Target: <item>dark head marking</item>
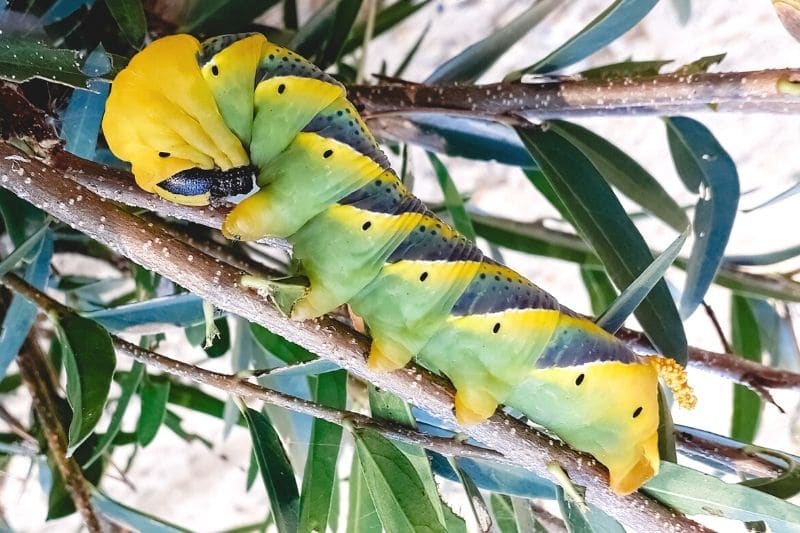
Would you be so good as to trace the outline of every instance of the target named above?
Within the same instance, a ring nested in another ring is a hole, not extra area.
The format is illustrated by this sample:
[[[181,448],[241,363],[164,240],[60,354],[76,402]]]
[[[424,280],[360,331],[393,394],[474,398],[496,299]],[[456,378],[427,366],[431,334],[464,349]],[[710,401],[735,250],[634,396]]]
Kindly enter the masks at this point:
[[[635,418],[639,416],[643,410],[643,408],[641,405],[634,410],[632,417]]]

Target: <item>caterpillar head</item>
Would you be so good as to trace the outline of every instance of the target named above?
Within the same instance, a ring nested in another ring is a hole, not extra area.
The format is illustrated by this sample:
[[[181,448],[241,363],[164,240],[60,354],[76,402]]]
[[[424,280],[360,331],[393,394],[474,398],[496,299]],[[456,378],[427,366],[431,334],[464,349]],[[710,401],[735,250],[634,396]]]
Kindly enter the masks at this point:
[[[241,140],[228,128],[219,111],[214,95],[203,77],[198,62],[201,46],[195,38],[187,35],[173,35],[155,41],[134,57],[125,69],[118,74],[112,85],[103,120],[103,130],[110,149],[120,159],[130,162],[137,184],[144,190],[156,193],[174,202],[190,205],[202,205],[208,203],[212,195],[212,188],[206,181],[216,172],[224,172],[250,164]],[[187,183],[195,177],[204,178],[206,182]]]

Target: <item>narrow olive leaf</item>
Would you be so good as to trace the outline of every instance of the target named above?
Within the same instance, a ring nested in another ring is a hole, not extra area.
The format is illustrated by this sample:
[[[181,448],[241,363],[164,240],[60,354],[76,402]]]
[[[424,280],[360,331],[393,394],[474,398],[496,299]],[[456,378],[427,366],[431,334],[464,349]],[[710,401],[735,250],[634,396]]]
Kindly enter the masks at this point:
[[[77,448],[92,432],[102,415],[109,391],[116,363],[116,357],[111,339],[107,331],[96,322],[76,315],[70,315],[60,318],[56,329],[61,347],[67,379],[67,399],[72,409],[73,414],[68,433],[68,454],[72,455]]]
[[[319,53],[323,48],[323,44],[336,14],[337,0],[327,0],[322,6],[313,13],[302,25],[295,34],[290,43],[290,48],[305,57],[312,58],[314,54]]]
[[[658,0],[617,0],[585,27],[550,54],[536,63],[519,71],[513,72],[506,77],[507,81],[519,80],[523,74],[534,73],[546,73],[562,69],[587,57],[604,47],[628,31],[647,15],[656,4]]]
[[[373,32],[373,39],[405,20],[430,3],[430,0],[399,0],[381,9],[377,14],[375,18]],[[345,55],[360,47],[363,43],[366,27],[366,22],[360,22],[354,26],[342,50],[342,55]]]
[[[656,284],[662,279],[682,248],[691,230],[691,226],[687,225],[682,234],[672,243],[629,285],[623,291],[614,301],[596,320],[597,325],[611,333],[615,333],[630,315],[640,304]]]
[[[607,275],[604,270],[581,264],[580,269],[582,279],[589,295],[593,315],[598,316],[614,302],[618,295]]]
[[[447,83],[473,83],[484,73],[512,46],[560,5],[559,0],[543,0],[534,2],[528,9],[521,13],[503,28],[492,30],[489,36],[471,45],[435,69],[433,73],[424,82],[428,84]]]
[[[800,245],[796,245],[789,248],[761,254],[725,256],[724,261],[725,264],[744,266],[767,266],[782,262],[797,257],[800,253]]]
[[[137,429],[138,442],[144,447],[151,443],[165,419],[166,411],[170,388],[170,381],[165,381],[159,382],[145,379],[140,391],[141,403],[141,412],[138,420]]]
[[[775,204],[785,200],[797,194],[800,194],[800,181],[797,176],[795,176],[796,182],[791,186],[770,198],[750,208],[743,208],[742,213],[749,213]]]
[[[320,419],[314,419],[306,462],[299,506],[300,519],[298,532],[326,531],[334,492],[337,482],[336,467],[342,436],[342,427]],[[341,410],[345,409],[347,397],[346,392],[347,373],[340,370],[312,378],[312,389],[316,403]],[[337,530],[336,523],[331,523],[332,529]]]
[[[191,8],[179,25],[179,32],[209,35],[220,33],[230,33],[243,30],[252,21],[268,9],[277,4],[279,0],[222,0],[213,2],[199,2],[193,3]]]
[[[468,474],[461,469],[456,458],[450,458],[449,461],[451,466],[456,473],[464,489],[478,527],[481,532],[488,532],[492,531],[493,522],[486,503],[483,497],[475,483]]]
[[[444,204],[453,222],[455,229],[468,238],[471,242],[476,242],[476,236],[469,217],[466,211],[462,198],[444,165],[438,157],[429,151],[427,154],[435,173],[440,187],[444,196]]]
[[[317,61],[317,65],[321,68],[326,68],[337,61],[341,55],[345,41],[355,21],[362,4],[362,0],[339,0],[336,6],[335,12],[332,24],[328,33],[327,39],[323,53]]]
[[[305,363],[318,358],[303,348],[286,340],[274,333],[259,325],[251,323],[250,327],[252,336],[263,349],[287,364]]]
[[[493,492],[490,497],[490,502],[492,513],[494,517],[494,524],[500,533],[519,533],[516,521],[512,502],[510,497],[506,495]]]
[[[39,229],[18,246],[5,258],[0,263],[0,278],[15,268],[23,259],[27,258],[35,250],[37,251],[41,249],[41,242],[50,225],[49,218]]]
[[[632,283],[647,267],[653,259],[645,241],[625,212],[616,196],[591,162],[567,140],[546,127],[517,129],[521,138],[549,182],[569,211],[578,230],[590,244],[602,261],[609,275],[617,287],[625,287]],[[650,339],[661,352],[675,358],[680,364],[685,364],[687,356],[687,342],[681,321],[665,282],[661,279],[653,288],[634,313]]]
[[[674,61],[670,60],[631,61],[630,60],[622,62],[605,65],[580,72],[581,77],[589,80],[606,81],[624,78],[631,79],[656,76],[660,73],[662,67]]]
[[[26,201],[22,199],[5,189],[0,189],[0,212],[7,232],[14,246],[19,246],[23,243],[44,224],[47,214]]]
[[[424,488],[424,492],[440,521],[445,524],[444,505],[441,500],[433,474],[431,463],[425,450],[421,447],[405,443],[395,443],[395,445],[405,456],[414,468],[419,479]],[[368,391],[370,410],[373,418],[387,420],[412,428],[416,428],[416,421],[409,406],[406,402],[394,395],[385,391],[381,391],[370,384]]]
[[[731,344],[736,354],[752,361],[761,362],[762,350],[758,322],[747,298],[733,293],[731,299]],[[741,442],[752,442],[758,429],[762,406],[760,398],[755,392],[744,386],[734,384],[734,389],[731,428],[731,438]]]
[[[349,499],[346,531],[352,533],[381,533],[382,527],[377,511],[370,495],[358,457],[354,455],[353,457],[349,479]]]
[[[15,359],[37,317],[39,307],[19,294],[14,294],[3,318],[0,333],[0,378],[5,378],[8,368]],[[50,262],[54,249],[52,232],[46,232],[40,240],[40,244],[32,261],[25,270],[24,277],[25,281],[40,290],[44,290],[50,277]],[[7,223],[6,228],[10,228]]]
[[[0,79],[13,82],[20,83],[36,78],[51,82],[60,83],[71,87],[83,89],[87,87],[87,77],[81,70],[82,57],[80,53],[74,50],[52,48],[43,41],[17,34],[13,35],[4,31],[0,36]]]
[[[132,398],[144,374],[145,367],[142,363],[134,362],[130,371],[119,377],[118,381],[120,386],[121,392],[116,405],[115,409],[105,433],[100,437],[97,444],[94,449],[90,458],[83,465],[83,469],[87,468],[104,455],[114,441],[115,437],[119,434],[121,428],[123,417]]]
[[[760,491],[738,484],[730,484],[714,477],[676,464],[662,462],[659,474],[647,482],[642,489],[646,494],[686,515],[708,515],[746,522],[763,521],[768,524],[773,532],[780,533],[796,532],[800,517],[800,507]]]
[[[409,50],[395,71],[392,77],[398,78],[402,77],[406,69],[416,55],[429,31],[432,23],[428,22],[415,42]]]
[[[124,505],[108,497],[98,489],[92,489],[91,500],[94,507],[104,516],[112,520],[116,524],[127,528],[132,531],[137,531],[141,533],[187,533],[191,530],[188,530]]]
[[[298,15],[296,1],[294,0],[283,0],[283,17],[284,27],[289,30],[296,30],[298,27]]]
[[[432,500],[439,496],[428,494],[415,469],[405,454],[393,444],[375,431],[370,429],[360,429],[353,432],[358,456],[363,472],[366,484],[384,528],[388,531],[421,532],[446,532],[445,525],[432,504]]]
[[[463,517],[458,514],[446,503],[442,502],[445,523],[448,533],[468,533],[466,523]]]
[[[279,437],[266,414],[244,407],[242,411],[249,426],[254,450],[261,475],[269,499],[272,512],[275,517],[276,526],[280,533],[295,533],[298,528],[298,519],[299,495],[292,467]]]
[[[268,371],[269,376],[279,376],[283,377],[288,376],[313,376],[322,374],[337,370],[340,368],[335,362],[325,359],[319,358],[308,362],[298,363],[275,368]]]
[[[511,498],[512,506],[519,531],[523,532],[542,533],[547,533],[548,530],[544,528],[538,520],[534,516],[532,506],[532,502],[526,499],[512,496]]]
[[[565,495],[564,491],[561,487],[557,487],[557,497],[562,516],[570,533],[625,533],[625,529],[615,520],[594,506],[588,505],[585,510]]]
[[[570,141],[588,158],[606,180],[623,194],[638,204],[645,210],[661,220],[677,231],[683,231],[690,223],[684,211],[663,188],[653,176],[627,154],[611,143],[580,125],[554,119],[548,123],[558,134]]]
[[[141,0],[106,0],[106,4],[112,16],[118,24],[122,34],[134,48],[138,48],[144,40],[147,27],[144,10],[142,5]]]
[[[682,318],[687,318],[693,313],[702,301],[707,290],[713,281],[721,264],[736,214],[740,192],[738,176],[735,163],[704,125],[688,117],[672,117],[665,119],[670,147],[677,171],[690,189],[701,194],[695,210],[694,224],[695,240],[689,260],[685,285],[680,305]]]
[[[756,317],[759,329],[762,351],[769,354],[769,365],[773,367],[796,372],[800,370],[800,350],[794,330],[791,314],[786,303],[772,304],[760,299],[750,299],[749,303]],[[780,312],[777,306],[781,307]]]

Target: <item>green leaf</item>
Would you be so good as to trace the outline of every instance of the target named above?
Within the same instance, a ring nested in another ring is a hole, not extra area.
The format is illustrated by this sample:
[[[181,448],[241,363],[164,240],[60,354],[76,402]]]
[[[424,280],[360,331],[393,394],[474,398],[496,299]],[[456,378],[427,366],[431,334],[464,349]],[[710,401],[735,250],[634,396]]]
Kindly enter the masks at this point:
[[[121,393],[112,416],[108,427],[105,433],[100,437],[96,446],[89,460],[84,463],[83,468],[87,468],[104,454],[114,441],[121,428],[123,418],[131,399],[139,384],[144,374],[145,369],[145,365],[135,360],[130,371],[119,377],[118,381],[121,389]]]
[[[480,531],[490,531],[492,524],[491,516],[489,513],[488,507],[475,483],[469,475],[460,467],[457,459],[451,456],[449,463],[457,475],[459,480],[464,488],[470,507]]]
[[[634,160],[616,146],[582,126],[564,121],[555,120],[549,122],[550,127],[578,148],[592,163],[606,180],[623,194],[638,204],[646,211],[663,221],[677,231],[682,232],[690,223],[684,211],[661,186],[656,179]]]
[[[75,315],[68,315],[59,320],[56,331],[62,348],[62,354],[67,376],[67,399],[72,409],[73,414],[68,433],[68,454],[72,455],[76,449],[92,432],[102,415],[109,391],[116,363],[115,353],[111,339],[107,331],[94,321]]]
[[[532,73],[546,73],[558,70],[575,63],[589,56],[607,45],[628,31],[650,12],[658,0],[617,0],[585,27],[550,54],[536,63],[519,71],[512,73],[506,77],[506,81],[519,80],[523,74]]]
[[[353,457],[349,479],[349,499],[347,525],[345,531],[352,533],[381,533],[382,530],[381,523],[365,481],[364,476],[358,457],[354,455]]]
[[[604,513],[596,507],[589,505],[584,511],[574,502],[567,497],[561,487],[557,487],[557,497],[560,509],[569,533],[625,533],[625,529],[615,520]]]
[[[170,381],[153,381],[146,378],[143,384],[140,392],[141,404],[141,412],[138,421],[137,427],[138,441],[144,447],[151,443],[165,419],[167,406],[170,390]]]
[[[748,299],[736,294],[731,295],[731,343],[735,353],[748,360],[761,362],[762,350],[758,322]],[[757,431],[761,412],[761,401],[758,395],[748,388],[735,383],[734,388],[732,421],[731,426],[731,438],[741,442],[752,442]]]
[[[670,148],[677,171],[689,189],[701,193],[695,211],[694,224],[695,240],[689,260],[685,285],[681,301],[681,315],[686,319],[693,313],[702,301],[707,290],[713,281],[721,264],[736,214],[740,194],[739,181],[735,163],[707,128],[695,120],[685,117],[670,117],[665,120]]]
[[[231,336],[228,321],[226,317],[222,317],[212,321],[218,333],[211,341],[210,345],[203,344],[203,349],[210,358],[215,358],[223,356],[230,350],[231,344]]]
[[[298,30],[290,43],[289,47],[304,57],[311,59],[322,50],[322,46],[336,14],[337,0],[327,0],[320,8],[316,10]]]
[[[336,6],[335,12],[325,46],[324,51],[316,63],[320,68],[324,69],[338,60],[341,55],[345,41],[355,21],[362,4],[362,0],[339,0]]]
[[[249,408],[244,408],[243,413],[249,426],[254,450],[263,482],[269,499],[272,512],[275,517],[276,526],[280,533],[296,533],[298,526],[298,518],[299,496],[293,470],[284,448],[267,415]]]
[[[251,332],[254,338],[263,349],[273,355],[288,365],[307,362],[318,358],[303,348],[284,339],[278,335],[257,324],[251,323]]]
[[[112,520],[117,524],[130,530],[142,533],[182,533],[190,531],[184,528],[169,523],[161,519],[124,505],[108,497],[97,489],[93,489],[91,496],[92,503],[99,512],[104,516]]]
[[[225,33],[232,33],[243,30],[251,22],[258,17],[268,9],[277,4],[279,0],[218,0],[216,1],[200,1],[193,3],[191,8],[179,26],[179,32],[209,35]]]
[[[476,242],[476,236],[469,217],[466,211],[463,200],[444,165],[437,156],[430,152],[427,152],[428,157],[435,171],[439,185],[444,195],[444,204],[452,219],[455,229],[468,238],[471,242]]]
[[[518,129],[521,138],[549,182],[569,211],[577,228],[602,260],[607,272],[617,287],[625,287],[633,282],[647,267],[653,259],[646,243],[627,215],[611,189],[593,165],[579,150],[553,130],[544,127]],[[659,281],[635,312],[636,316],[650,339],[661,352],[675,358],[680,364],[685,364],[687,355],[687,344],[681,321],[665,282]]]
[[[316,418],[313,423],[300,500],[300,532],[325,531],[328,523],[333,493],[338,482],[336,475],[336,467],[343,431],[341,426]],[[345,409],[347,397],[346,392],[347,372],[340,370],[311,378],[315,403],[341,410]],[[336,530],[336,524],[332,523],[332,529]]]
[[[685,467],[662,461],[659,474],[646,483],[642,490],[652,497],[684,514],[717,516],[745,522],[763,521],[768,524],[773,532],[778,533],[796,532],[800,517],[800,508],[773,496],[738,484],[730,484],[716,478]]]
[[[41,228],[45,222],[47,217],[46,213],[35,207],[31,204],[15,195],[6,189],[0,188],[0,209],[5,227],[14,246],[19,247],[30,237]],[[0,39],[0,50],[2,50],[2,45]]]
[[[499,493],[492,493],[490,497],[491,508],[495,519],[494,523],[500,533],[518,533],[517,525],[512,502],[510,497]]]
[[[749,479],[741,482],[742,485],[754,488],[758,490],[782,499],[788,499],[800,493],[800,463],[794,460],[790,455],[757,446],[750,446],[745,449],[750,453],[760,452],[763,455],[772,456],[784,462],[785,464],[784,472],[775,478],[769,477]]]
[[[88,89],[88,77],[81,70],[82,54],[74,50],[52,48],[44,42],[28,36],[3,32],[0,36],[0,79],[13,82],[20,83],[36,78],[49,82],[58,83],[79,89]],[[113,65],[112,70],[103,78],[110,79],[125,65],[126,59],[109,53]]]
[[[597,318],[596,323],[605,330],[613,334],[622,326],[627,318],[640,304],[656,284],[662,279],[680,251],[689,234],[691,227],[687,226],[683,233],[638,276],[635,281],[628,285],[607,309]]]
[[[296,30],[298,27],[298,17],[296,1],[294,0],[283,0],[283,19],[285,28],[291,30]]]
[[[782,262],[791,259],[800,255],[800,245],[796,245],[791,247],[784,249],[766,253],[749,255],[729,256],[724,257],[724,264],[744,266],[767,266]]]
[[[369,429],[361,429],[354,432],[357,454],[363,471],[366,484],[384,528],[388,531],[419,532],[446,532],[445,526],[432,504],[432,495],[428,494],[414,467],[404,453],[389,441],[373,430]]]
[[[5,258],[0,263],[0,278],[15,268],[23,259],[27,259],[31,252],[39,249],[39,245],[43,237],[48,230],[50,221],[46,220],[44,224],[32,235],[26,239],[23,243],[19,245]]]
[[[503,28],[493,29],[487,37],[471,45],[441,65],[424,81],[428,84],[449,83],[473,83],[484,73],[512,46],[560,5],[558,0],[544,0],[535,2],[528,9],[521,13]]]
[[[430,3],[430,0],[399,0],[378,11],[375,19],[373,33],[373,39],[392,28],[412,15]],[[345,55],[360,47],[363,43],[366,27],[365,22],[360,22],[354,26],[342,50],[341,55]]]
[[[429,22],[420,34],[418,38],[409,50],[395,71],[392,77],[398,78],[402,77],[406,69],[415,56],[428,33],[432,24]]]
[[[112,16],[120,27],[123,36],[127,39],[129,43],[135,47],[141,45],[144,40],[147,27],[144,10],[142,6],[141,0],[106,0],[106,4]]]
[[[629,60],[627,61],[610,64],[582,71],[580,74],[581,77],[588,80],[605,81],[621,79],[628,79],[648,77],[652,77],[658,75],[662,67],[672,62],[672,60],[633,61]]]
[[[614,302],[618,295],[607,275],[603,270],[584,265],[580,265],[581,276],[590,298],[592,312],[594,316],[598,316]]]

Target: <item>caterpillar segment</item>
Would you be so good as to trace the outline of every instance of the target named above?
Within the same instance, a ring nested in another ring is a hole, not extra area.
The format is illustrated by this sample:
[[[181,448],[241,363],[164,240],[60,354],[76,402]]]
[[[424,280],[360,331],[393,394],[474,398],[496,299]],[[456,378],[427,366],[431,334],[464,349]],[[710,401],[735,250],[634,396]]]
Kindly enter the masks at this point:
[[[373,340],[368,363],[374,369],[394,370],[416,358],[421,364],[448,377],[456,388],[455,415],[462,424],[478,423],[490,417],[500,404],[512,407],[578,449],[592,454],[609,468],[612,489],[621,494],[633,491],[658,472],[658,372],[662,372],[685,399],[690,397],[682,371],[663,359],[641,358],[595,324],[564,309],[550,295],[509,268],[483,256],[478,248],[434,215],[404,187],[339,83],[297,54],[268,42],[262,35],[241,34],[214,38],[201,43],[186,35],[163,37],[140,52],[114,81],[102,124],[113,153],[130,162],[139,186],[181,204],[204,205],[218,198],[257,189],[230,212],[221,229],[228,238],[254,240],[268,235],[282,237],[293,243],[293,269],[308,280],[307,286],[265,280],[277,303],[295,320],[318,317],[346,303],[365,321]]]

